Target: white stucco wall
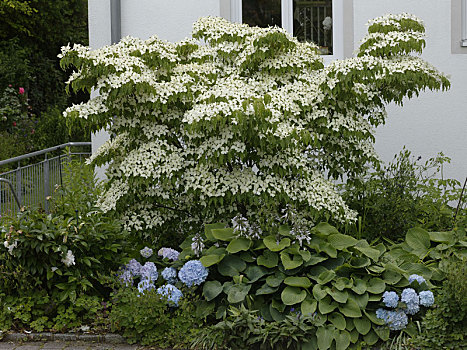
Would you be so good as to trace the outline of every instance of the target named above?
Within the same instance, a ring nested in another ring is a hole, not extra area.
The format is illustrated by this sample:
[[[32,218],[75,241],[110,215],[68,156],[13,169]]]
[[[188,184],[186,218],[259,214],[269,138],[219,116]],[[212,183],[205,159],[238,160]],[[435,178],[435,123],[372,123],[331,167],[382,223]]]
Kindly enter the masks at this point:
[[[452,159],[451,164],[445,167],[444,176],[456,178],[463,182],[467,174],[467,54],[451,54],[451,0],[355,0],[354,5],[354,47],[358,47],[360,41],[366,33],[366,22],[370,19],[388,13],[397,13],[406,12],[414,14],[424,20],[427,34],[426,46],[422,57],[431,63],[441,71],[449,75],[452,85],[450,90],[446,92],[424,92],[420,96],[406,101],[403,107],[392,105],[388,107],[388,117],[386,125],[378,128],[376,139],[376,150],[386,162],[392,160],[393,156],[401,150],[404,145],[416,156],[421,156],[424,161],[441,151]]]

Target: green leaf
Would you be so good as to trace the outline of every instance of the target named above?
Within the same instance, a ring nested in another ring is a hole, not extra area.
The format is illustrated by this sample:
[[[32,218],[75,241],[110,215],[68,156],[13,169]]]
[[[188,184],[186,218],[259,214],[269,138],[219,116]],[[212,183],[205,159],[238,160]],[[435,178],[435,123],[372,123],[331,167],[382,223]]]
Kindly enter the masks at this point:
[[[215,240],[213,235],[211,231],[214,229],[221,229],[225,228],[226,225],[222,223],[215,223],[211,224],[205,224],[205,235],[208,240]]]
[[[260,265],[270,268],[272,268],[277,267],[279,258],[277,253],[275,253],[269,250],[265,250],[263,254],[259,256],[257,260],[257,264]]]
[[[219,295],[223,290],[223,288],[220,282],[216,281],[208,281],[204,283],[203,288],[203,294],[208,302],[209,301],[210,301]]]
[[[344,330],[342,330],[336,334],[335,335],[336,346],[336,350],[343,350],[348,349],[349,345],[350,345],[351,339],[350,333]]]
[[[334,328],[330,326],[324,326],[322,327],[318,327],[316,334],[318,341],[318,346],[319,350],[326,350],[330,348],[332,343],[334,339],[335,328]]]
[[[207,255],[200,258],[200,262],[206,267],[209,267],[218,263],[223,259],[225,255]]]
[[[354,248],[370,258],[375,261],[377,261],[379,258],[381,254],[381,252],[377,249],[371,248],[368,244],[367,242],[361,243],[363,241],[361,241],[358,243],[362,245],[359,246],[357,245],[352,248]]]
[[[377,334],[373,331],[371,330],[370,332],[366,334],[363,338],[366,343],[366,344],[370,345],[370,346],[375,344],[378,340],[379,338]]]
[[[337,312],[333,312],[328,316],[328,320],[338,329],[340,330],[344,330],[346,327],[346,322],[345,318],[341,314]]]
[[[285,252],[281,252],[280,255],[282,263],[285,269],[290,270],[298,267],[302,265],[303,264],[303,260],[301,256],[299,255],[292,255],[291,259],[289,254]]]
[[[315,265],[319,263],[328,259],[327,257],[317,256],[319,255],[313,255],[315,256],[311,256],[309,260],[305,262],[304,266],[308,266]]]
[[[368,318],[371,322],[377,325],[383,325],[386,323],[381,319],[377,318],[376,315],[375,311],[367,311],[363,310],[364,313]]]
[[[319,245],[319,249],[327,254],[332,258],[336,258],[337,256],[337,249],[333,247],[330,243],[325,242],[321,242]]]
[[[386,285],[382,279],[378,278],[371,278],[367,283],[367,291],[374,294],[379,294],[384,292],[386,288]]]
[[[325,315],[333,311],[338,307],[337,303],[333,302],[331,298],[328,296],[326,296],[326,297],[318,301],[318,308],[321,314]]]
[[[249,239],[242,237],[238,238],[231,240],[226,249],[229,253],[234,254],[241,251],[247,251],[250,247],[252,243],[253,242]]]
[[[357,245],[358,240],[350,236],[338,233],[337,234],[333,234],[329,235],[327,239],[330,244],[335,248],[339,250],[342,250],[355,245],[356,243]]]
[[[316,300],[320,300],[324,298],[327,294],[326,290],[323,289],[325,288],[318,284],[315,284],[312,290],[313,295]]]
[[[256,291],[256,295],[260,295],[271,294],[275,293],[279,288],[277,287],[272,287],[266,283],[264,284],[263,284],[261,288],[260,288]]]
[[[323,235],[339,234],[339,232],[335,227],[330,225],[330,224],[323,222],[321,222],[312,229],[313,231],[317,231],[319,233]]]
[[[227,255],[218,265],[218,270],[220,274],[224,276],[228,276],[232,277],[238,275],[246,268],[246,264],[243,260],[236,256],[232,255]]]
[[[357,330],[360,334],[365,335],[370,331],[371,327],[371,322],[367,318],[363,316],[363,317],[353,319],[354,324]]]
[[[290,276],[285,279],[284,282],[287,285],[295,287],[309,288],[311,285],[312,284],[310,280],[306,277],[300,277]]]
[[[453,234],[453,232],[428,232],[431,241],[432,241],[440,243],[453,244],[455,243],[455,238]]]
[[[387,327],[380,327],[376,326],[378,327],[373,327],[373,330],[378,336],[381,340],[385,341],[385,342],[389,340],[390,332],[389,328]]]
[[[250,281],[250,283],[256,282],[258,280],[262,277],[269,273],[264,267],[253,265],[254,266],[249,266],[245,271],[246,275]]]
[[[295,287],[288,286],[282,291],[281,295],[281,299],[285,305],[294,305],[300,303],[305,299],[307,294],[305,290]]]
[[[336,273],[332,270],[328,270],[323,272],[318,276],[317,281],[319,284],[323,285],[331,281],[336,277]]]
[[[266,237],[263,240],[263,242],[268,249],[274,252],[277,252],[282,250],[290,246],[290,239],[286,237],[287,238],[282,238],[279,242],[276,237],[277,236],[271,235]]]
[[[339,305],[339,309],[344,316],[354,318],[363,316],[362,315],[362,314],[359,306],[355,300],[354,301],[353,297],[349,296],[349,297],[346,304],[344,305]]]
[[[234,237],[233,228],[224,228],[222,229],[212,229],[211,232],[214,238],[218,240],[227,241],[231,241]]]
[[[427,252],[431,245],[430,236],[427,231],[419,227],[409,229],[406,235],[406,242],[414,251],[421,252]]]
[[[251,285],[243,284],[235,284],[229,289],[227,297],[228,302],[232,304],[238,303],[243,301],[248,293],[251,287]]]
[[[273,287],[277,287],[284,281],[285,275],[282,273],[278,271],[272,276],[268,276],[266,279],[266,283],[270,286]]]
[[[346,303],[346,302],[348,298],[348,292],[346,291],[340,291],[336,289],[332,288],[328,288],[330,289],[326,292],[336,301],[340,303]]]
[[[315,299],[307,298],[301,303],[301,311],[303,315],[311,315],[316,311],[317,307],[317,302]]]
[[[353,285],[351,280],[345,277],[339,277],[333,284],[334,287],[341,291],[345,289],[346,288],[351,288],[352,286]]]

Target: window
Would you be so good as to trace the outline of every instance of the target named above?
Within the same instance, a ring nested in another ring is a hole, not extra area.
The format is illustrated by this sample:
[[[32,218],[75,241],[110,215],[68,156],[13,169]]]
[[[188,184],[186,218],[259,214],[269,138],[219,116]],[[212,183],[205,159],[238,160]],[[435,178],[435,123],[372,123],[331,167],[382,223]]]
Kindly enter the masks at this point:
[[[294,35],[300,41],[307,41],[312,42],[319,46],[320,53],[324,55],[325,63],[337,58],[343,58],[343,2],[346,0],[231,0],[231,20],[235,22],[241,22],[257,26],[264,27],[277,25],[284,28]]]

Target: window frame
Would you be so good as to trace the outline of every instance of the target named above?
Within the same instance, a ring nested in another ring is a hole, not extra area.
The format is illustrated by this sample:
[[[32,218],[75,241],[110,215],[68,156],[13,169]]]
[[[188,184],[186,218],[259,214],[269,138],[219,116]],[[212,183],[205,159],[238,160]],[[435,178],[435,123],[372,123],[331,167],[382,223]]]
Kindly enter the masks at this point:
[[[343,26],[344,22],[344,0],[332,0],[333,28],[333,55],[322,55],[325,65],[329,64],[331,61],[344,58],[344,39],[343,34],[344,30]],[[293,34],[293,0],[281,0],[281,14],[282,28],[286,29],[288,32]],[[231,6],[231,21],[233,22],[242,23],[242,0],[231,0],[230,4]],[[466,47],[467,45],[467,39],[466,41]],[[467,0],[462,1],[467,2]]]

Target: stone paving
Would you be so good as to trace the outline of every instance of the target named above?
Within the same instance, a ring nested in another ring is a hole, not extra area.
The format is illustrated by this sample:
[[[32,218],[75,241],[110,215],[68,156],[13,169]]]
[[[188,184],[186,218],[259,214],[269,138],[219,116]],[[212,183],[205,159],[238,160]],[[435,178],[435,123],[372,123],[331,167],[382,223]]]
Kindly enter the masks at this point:
[[[120,344],[109,344],[103,343],[83,342],[79,341],[69,342],[62,341],[30,342],[16,342],[0,341],[0,350],[45,350],[49,349],[58,350],[131,350],[144,349],[136,345]]]

